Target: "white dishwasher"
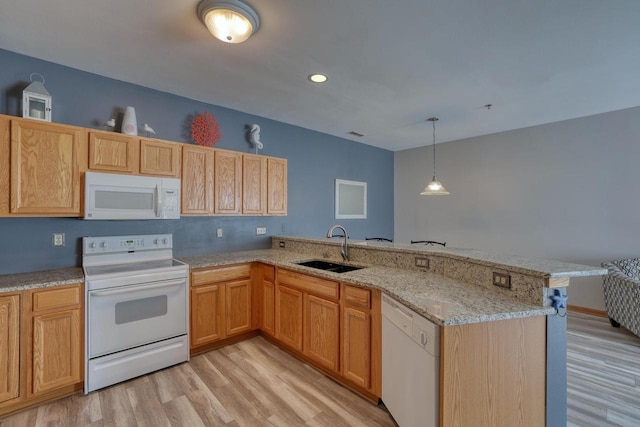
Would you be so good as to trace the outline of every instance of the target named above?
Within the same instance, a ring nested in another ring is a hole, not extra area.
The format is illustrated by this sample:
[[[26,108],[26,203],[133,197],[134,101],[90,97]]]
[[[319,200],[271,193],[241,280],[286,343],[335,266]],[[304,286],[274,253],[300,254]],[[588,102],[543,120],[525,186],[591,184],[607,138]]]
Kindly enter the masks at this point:
[[[440,327],[384,294],[382,300],[382,399],[385,405],[400,427],[437,427],[439,420],[439,370],[440,366],[439,353]]]

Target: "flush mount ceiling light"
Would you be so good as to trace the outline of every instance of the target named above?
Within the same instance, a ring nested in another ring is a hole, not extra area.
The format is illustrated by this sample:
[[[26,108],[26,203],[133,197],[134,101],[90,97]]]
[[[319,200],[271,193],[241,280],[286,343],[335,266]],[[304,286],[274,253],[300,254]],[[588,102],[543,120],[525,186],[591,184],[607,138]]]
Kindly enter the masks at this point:
[[[199,17],[213,35],[221,41],[229,43],[240,43],[248,39],[252,34],[258,30],[260,23],[257,13],[247,4],[238,0],[226,0],[222,1],[212,0],[204,0],[199,5],[197,11]]]
[[[327,75],[319,73],[313,73],[315,74],[311,74],[308,76],[308,80],[313,83],[323,83],[327,81],[328,79]]]
[[[435,145],[435,122],[439,120],[437,117],[432,117],[426,120],[431,121],[433,126],[433,145],[432,143],[433,151],[433,176],[432,180],[428,183],[420,194],[423,195],[448,195],[450,194],[441,183],[437,180],[436,173]]]

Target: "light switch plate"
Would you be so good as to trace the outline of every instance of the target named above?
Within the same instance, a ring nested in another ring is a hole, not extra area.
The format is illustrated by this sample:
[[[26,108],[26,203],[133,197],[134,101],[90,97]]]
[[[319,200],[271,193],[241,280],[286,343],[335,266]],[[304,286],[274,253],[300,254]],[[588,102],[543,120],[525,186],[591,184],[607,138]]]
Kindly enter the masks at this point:
[[[223,236],[223,229],[221,228],[217,228],[216,230],[216,234],[217,238],[222,238]]]

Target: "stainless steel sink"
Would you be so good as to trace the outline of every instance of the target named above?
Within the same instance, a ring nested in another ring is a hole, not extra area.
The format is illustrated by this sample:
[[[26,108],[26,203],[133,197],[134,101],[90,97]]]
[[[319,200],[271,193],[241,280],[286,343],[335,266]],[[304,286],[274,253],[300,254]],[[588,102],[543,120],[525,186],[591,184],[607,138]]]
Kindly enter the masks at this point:
[[[320,260],[309,260],[311,261],[297,262],[296,264],[312,268],[339,273],[343,273],[356,270],[362,269],[364,267],[360,267],[331,262]]]

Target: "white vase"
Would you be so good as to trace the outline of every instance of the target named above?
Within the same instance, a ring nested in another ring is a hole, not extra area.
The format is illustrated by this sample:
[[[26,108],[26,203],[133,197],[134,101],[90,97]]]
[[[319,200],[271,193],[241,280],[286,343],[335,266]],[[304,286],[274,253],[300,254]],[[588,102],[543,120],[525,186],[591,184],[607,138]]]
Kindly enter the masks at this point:
[[[127,106],[124,114],[121,129],[121,133],[129,135],[138,135],[138,130],[135,110],[134,107]]]

